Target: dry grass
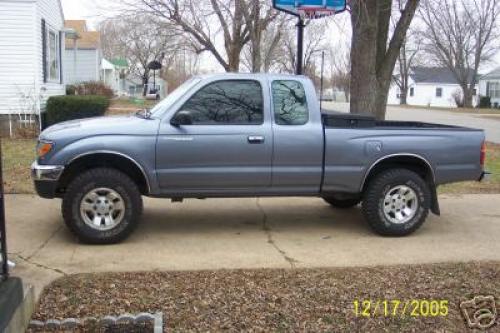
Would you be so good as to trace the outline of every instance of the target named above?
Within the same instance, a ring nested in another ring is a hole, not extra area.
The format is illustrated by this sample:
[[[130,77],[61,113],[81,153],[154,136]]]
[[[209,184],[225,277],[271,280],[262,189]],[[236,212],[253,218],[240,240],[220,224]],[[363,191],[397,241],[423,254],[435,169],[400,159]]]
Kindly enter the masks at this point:
[[[106,115],[123,115],[123,114],[127,115],[135,112],[140,109],[151,108],[156,105],[158,101],[140,99],[122,98],[112,100],[107,112],[106,111]]]
[[[30,166],[35,158],[35,152],[36,140],[32,139],[2,139],[3,167],[3,177],[5,193],[34,193],[34,189],[30,174]]]
[[[125,313],[154,312],[163,311],[167,331],[271,331],[294,332],[302,331],[317,332],[466,332],[467,328],[459,309],[459,303],[478,295],[494,295],[498,301],[500,294],[500,263],[469,263],[465,264],[446,264],[387,267],[297,270],[225,270],[215,271],[84,274],[67,276],[55,281],[44,290],[33,318],[38,319],[114,315]],[[446,300],[449,304],[449,315],[442,317],[412,317],[408,315],[365,317],[355,316],[353,304],[354,300],[399,300],[403,301],[420,300]],[[500,331],[498,324],[491,332]]]

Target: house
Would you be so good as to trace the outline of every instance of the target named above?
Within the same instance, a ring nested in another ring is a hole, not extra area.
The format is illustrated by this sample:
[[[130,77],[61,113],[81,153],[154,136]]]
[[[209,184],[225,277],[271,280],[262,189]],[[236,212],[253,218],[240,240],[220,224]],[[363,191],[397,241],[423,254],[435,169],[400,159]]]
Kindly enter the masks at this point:
[[[127,95],[129,90],[129,85],[127,82],[126,77],[128,73],[129,65],[127,60],[122,58],[116,58],[111,60],[103,59],[101,66],[101,80],[108,86],[113,89],[116,95],[120,96]]]
[[[492,106],[498,107],[500,104],[500,67],[487,74],[482,76],[479,81],[479,90],[481,96],[486,96],[490,97]]]
[[[442,67],[414,67],[410,69],[409,82],[409,88],[407,98],[407,105],[433,107],[448,107],[453,108],[458,107],[454,97],[462,95],[462,90],[453,73],[448,68]],[[400,89],[394,82],[389,90],[388,104],[393,105],[400,105]],[[475,94],[475,100],[472,104],[477,105],[477,94]]]
[[[4,119],[9,117],[8,115],[17,115],[20,119],[27,120],[26,115],[30,120],[44,108],[47,98],[54,95],[65,95],[65,87],[63,79],[64,68],[61,64],[62,52],[64,48],[64,18],[60,0],[0,0],[0,116]]]
[[[67,84],[74,84],[89,81],[97,81],[101,80],[101,72],[102,54],[100,42],[100,33],[96,31],[89,31],[85,20],[66,20],[64,24],[67,29],[75,33],[66,36],[64,58],[64,79]]]

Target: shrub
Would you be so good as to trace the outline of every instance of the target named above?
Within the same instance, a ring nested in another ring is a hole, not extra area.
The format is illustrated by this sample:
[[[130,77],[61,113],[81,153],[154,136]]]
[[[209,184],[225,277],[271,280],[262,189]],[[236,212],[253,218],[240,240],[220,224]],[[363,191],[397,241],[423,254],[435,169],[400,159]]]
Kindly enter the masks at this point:
[[[482,96],[480,97],[479,108],[491,108],[491,98],[488,96]]]
[[[74,85],[66,85],[66,95],[75,95],[76,93],[76,86]]]
[[[52,96],[47,101],[44,126],[49,126],[59,122],[70,120],[99,116],[102,116],[105,112],[109,105],[109,99],[103,96]]]
[[[82,82],[82,83],[75,86],[77,95],[89,95],[104,96],[110,98],[114,96],[114,94],[113,90],[102,82],[98,81],[88,81],[86,82]]]

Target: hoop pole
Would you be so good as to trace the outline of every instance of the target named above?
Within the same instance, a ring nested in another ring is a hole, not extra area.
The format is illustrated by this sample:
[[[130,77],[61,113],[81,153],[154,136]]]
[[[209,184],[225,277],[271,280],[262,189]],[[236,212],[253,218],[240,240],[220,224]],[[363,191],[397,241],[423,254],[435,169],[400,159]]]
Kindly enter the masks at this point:
[[[1,272],[0,281],[7,279],[9,275],[9,271],[7,253],[6,231],[5,222],[5,212],[4,197],[3,176],[2,163],[2,159],[1,138],[0,140],[0,258],[2,259],[1,268]]]
[[[304,31],[305,23],[303,18],[299,17],[296,25],[297,29],[297,53],[296,70],[296,74],[298,75],[302,75],[303,73],[303,49]]]

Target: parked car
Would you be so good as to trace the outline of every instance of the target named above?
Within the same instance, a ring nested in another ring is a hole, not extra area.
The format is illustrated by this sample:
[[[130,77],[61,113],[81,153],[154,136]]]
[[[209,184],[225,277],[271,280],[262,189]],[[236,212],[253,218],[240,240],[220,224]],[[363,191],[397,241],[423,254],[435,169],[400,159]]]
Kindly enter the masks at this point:
[[[436,187],[441,184],[470,180],[480,180],[484,178],[485,136],[482,130],[416,122],[378,121],[358,114],[321,113],[313,84],[306,77],[262,74],[223,74],[196,77],[186,82],[150,111],[145,110],[129,117],[103,117],[59,123],[41,132],[38,147],[38,157],[31,168],[37,193],[43,198],[62,198],[62,211],[65,223],[84,243],[114,243],[125,239],[138,224],[143,207],[142,196],[168,198],[177,201],[187,198],[277,196],[310,196],[322,198],[333,207],[348,208],[362,203],[363,213],[370,226],[381,235],[402,236],[411,234],[423,224],[430,212],[440,214]]]

